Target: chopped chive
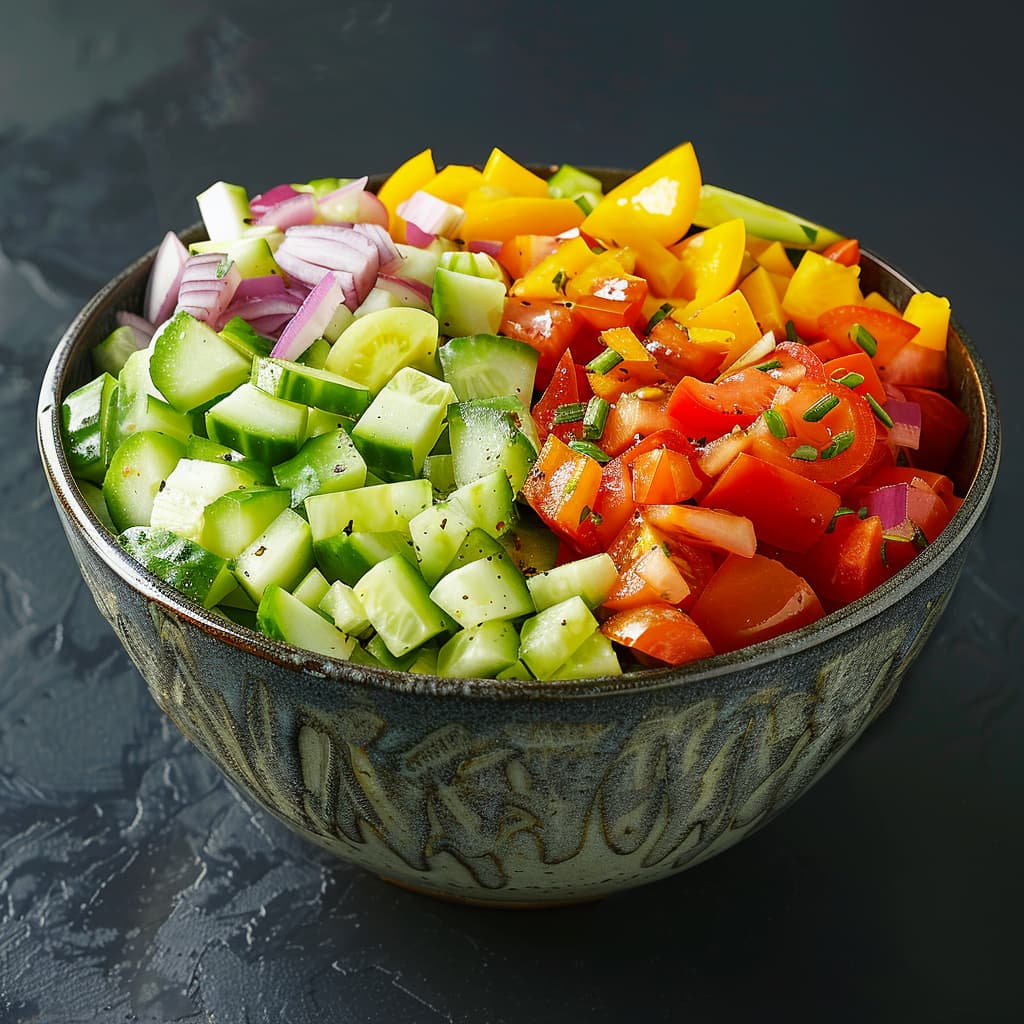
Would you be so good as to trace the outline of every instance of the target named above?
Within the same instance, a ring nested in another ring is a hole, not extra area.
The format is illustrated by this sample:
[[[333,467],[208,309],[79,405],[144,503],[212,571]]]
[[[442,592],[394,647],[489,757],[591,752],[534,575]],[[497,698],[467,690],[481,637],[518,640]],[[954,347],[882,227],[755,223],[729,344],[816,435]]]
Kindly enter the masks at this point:
[[[838,405],[840,400],[837,396],[829,394],[821,398],[804,411],[802,415],[802,419],[807,422],[818,422]]]
[[[645,330],[645,334],[649,334],[657,324],[670,315],[675,307],[667,302],[661,305],[654,313],[647,322]]]
[[[555,410],[553,423],[556,425],[562,425],[575,422],[582,421],[586,408],[586,404],[582,402],[568,403],[558,406]]]
[[[874,357],[877,352],[877,341],[870,332],[859,323],[855,323],[850,330],[849,337],[865,351],[870,357]]]
[[[623,361],[622,355],[613,349],[608,348],[593,358],[585,367],[587,373],[606,374],[616,366]]]
[[[565,271],[560,269],[552,279],[552,285],[559,291],[564,294],[567,277]]]
[[[775,409],[769,408],[764,411],[763,417],[770,432],[776,437],[780,439],[785,439],[788,435],[788,429],[784,419],[780,413]]]
[[[857,511],[857,515],[860,520],[865,520],[868,516],[868,510],[866,506],[861,506]]]
[[[835,384],[844,386],[853,389],[859,387],[865,380],[864,376],[856,372],[852,371],[840,377],[832,377],[831,379]]]
[[[813,243],[817,240],[818,230],[806,224],[801,223],[799,226],[806,236],[809,242]]]
[[[884,536],[881,545],[881,559],[883,566],[888,567],[887,548],[887,542]]]
[[[834,436],[832,441],[826,448],[821,451],[820,456],[822,460],[828,460],[840,454],[850,448],[855,440],[855,433],[852,431],[844,431]]]
[[[887,412],[869,392],[866,396],[868,403],[875,415],[886,427],[891,429],[894,425],[893,420]]]
[[[851,508],[840,506],[834,514],[825,532],[830,533],[834,532],[837,520],[846,516],[856,514],[855,510]]]
[[[771,370],[780,368],[782,365],[781,361],[777,359],[773,359],[757,364],[752,368],[764,372],[768,372]]]
[[[802,344],[803,341],[798,334],[793,320],[787,320],[785,326],[786,340],[791,343]]]
[[[930,543],[927,537],[918,525],[914,523],[914,534],[912,540],[912,542],[918,550],[924,550]]]
[[[216,272],[216,278],[219,279],[223,278],[228,272],[233,262],[228,255],[225,254],[217,265]]]
[[[587,518],[591,516],[592,511],[589,505],[584,505],[581,511],[579,518],[579,525],[581,525]]]
[[[583,438],[590,440],[598,440],[602,436],[610,409],[610,404],[604,399],[598,396],[593,396],[587,403],[583,418]]]
[[[790,457],[801,461],[812,462],[817,460],[818,456],[818,452],[813,446],[806,444],[801,444],[790,455]]]
[[[589,457],[602,464],[607,463],[611,457],[598,446],[592,442],[587,440],[582,440],[574,439],[569,442],[569,447],[578,453]]]

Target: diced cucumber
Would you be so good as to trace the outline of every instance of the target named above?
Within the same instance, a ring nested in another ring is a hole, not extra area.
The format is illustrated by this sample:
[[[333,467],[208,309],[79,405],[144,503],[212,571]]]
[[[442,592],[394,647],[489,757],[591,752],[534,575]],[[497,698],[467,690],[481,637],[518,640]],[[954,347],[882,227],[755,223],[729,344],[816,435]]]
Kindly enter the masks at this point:
[[[455,487],[453,460],[451,454],[430,454],[425,459],[422,473],[423,477],[430,482],[435,499],[440,500],[446,498]]]
[[[336,374],[282,359],[270,358],[257,358],[253,364],[251,382],[263,391],[277,398],[314,407],[333,413],[354,417],[360,416],[370,404],[369,391],[364,387]]]
[[[84,499],[96,517],[107,530],[112,533],[117,533],[118,531],[111,517],[102,492],[101,488],[85,480],[76,480],[77,485]]]
[[[473,523],[492,537],[498,538],[514,526],[518,515],[514,493],[508,477],[503,469],[498,469],[451,492],[448,499],[459,504]]]
[[[351,587],[339,580],[333,583],[319,603],[319,609],[330,616],[339,630],[353,636],[362,636],[371,627],[363,605]]]
[[[240,317],[236,316],[229,320],[219,332],[219,336],[231,345],[244,356],[250,359],[269,356],[274,344],[272,340],[263,336],[253,329],[249,323]]]
[[[108,373],[104,372],[87,384],[68,395],[61,404],[61,426],[65,452],[72,474],[77,478],[97,483],[102,482],[106,469],[105,454],[110,446],[104,443],[103,432],[110,429],[110,409],[117,387],[117,381]]]
[[[324,368],[365,386],[375,395],[402,367],[413,366],[427,372],[435,365],[438,337],[438,323],[434,316],[425,311],[408,308],[397,308],[378,311],[353,321],[343,332],[332,347]]]
[[[357,644],[353,649],[349,659],[354,664],[376,668],[381,668],[385,667],[382,662],[361,645]]]
[[[342,302],[335,311],[330,321],[323,331],[322,339],[332,345],[354,320],[354,313]]]
[[[257,609],[257,605],[245,591],[236,583],[235,588],[219,602],[220,606],[226,608],[226,607],[237,608],[251,611],[254,615]]]
[[[585,640],[569,659],[551,673],[550,678],[564,680],[610,676],[618,676],[622,674],[622,669],[611,642],[605,635],[598,630]]]
[[[548,180],[548,194],[554,198],[570,198],[575,199],[579,194],[587,193],[602,194],[602,184],[598,179],[574,166],[569,164],[563,164],[558,169]]]
[[[572,561],[529,577],[527,583],[537,609],[542,610],[576,595],[580,596],[591,609],[597,608],[606,600],[618,577],[618,569],[609,554],[602,553]]]
[[[308,413],[306,435],[307,439],[341,429],[350,435],[357,419],[338,414],[330,413],[314,408],[310,408]]]
[[[526,514],[532,518],[522,518],[508,531],[501,536],[501,542],[509,552],[519,569],[528,578],[534,574],[554,568],[557,562],[559,550],[559,538],[532,514],[532,510],[526,510]]]
[[[409,667],[408,672],[423,674],[437,674],[438,649],[435,641],[426,643],[415,650],[413,660]]]
[[[319,608],[321,602],[329,592],[331,585],[319,570],[314,567],[293,590],[292,594],[308,607],[315,610]]]
[[[438,266],[444,269],[474,277],[483,278],[501,282],[503,286],[507,285],[508,280],[505,272],[497,261],[492,256],[482,252],[473,252],[462,250],[442,254],[439,261]]]
[[[234,559],[251,544],[289,505],[290,495],[288,489],[258,486],[241,490],[231,490],[217,498],[203,510],[203,524],[199,541],[203,546],[227,559]]]
[[[233,390],[250,378],[251,358],[244,354],[205,324],[185,311],[178,311],[154,340],[148,369],[153,382],[170,404],[182,412],[189,412]]]
[[[598,628],[598,624],[591,611],[579,596],[575,596],[545,609],[526,621],[521,628],[519,656],[537,679],[547,679],[573,656],[580,647]]]
[[[390,557],[399,555],[415,566],[416,558],[411,542],[403,533],[396,531],[366,532],[341,533],[314,542],[314,558],[329,582],[339,580],[352,586],[372,567]]]
[[[179,440],[157,432],[144,431],[131,435],[115,452],[103,483],[103,497],[116,530],[123,531],[131,527],[150,526],[154,502],[186,451],[185,447]]]
[[[505,550],[470,562],[446,574],[430,592],[430,599],[464,627],[475,626],[487,621],[516,619],[534,612],[535,608],[525,581]]]
[[[529,403],[533,393],[539,355],[537,350],[524,342],[515,339],[486,334],[453,338],[439,348],[438,354],[444,378],[453,388],[459,401],[513,394],[525,403]]]
[[[265,589],[258,608],[257,619],[260,629],[268,636],[317,653],[347,661],[355,645],[355,640],[344,634],[317,612],[288,591],[277,585],[270,584]]]
[[[517,660],[507,668],[497,673],[496,679],[515,679],[519,680],[532,681],[534,677],[520,660]]]
[[[518,634],[512,624],[506,621],[492,620],[473,627],[460,630],[442,646],[438,653],[436,670],[438,675],[459,678],[487,678],[492,677],[518,663]]]
[[[187,438],[185,457],[198,460],[236,465],[252,475],[255,482],[260,485],[271,486],[275,484],[274,476],[271,468],[262,462],[243,455],[235,450],[203,437],[193,434]]]
[[[235,588],[235,580],[225,560],[194,543],[166,530],[135,526],[121,533],[117,539],[121,547],[148,570],[188,597],[210,608],[217,604]]]
[[[476,560],[492,557],[502,556],[505,552],[501,543],[479,528],[475,527],[469,531],[452,560],[445,568],[444,576]]]
[[[332,344],[324,338],[320,337],[314,340],[306,350],[297,357],[296,364],[315,370],[323,370]],[[345,308],[342,304],[341,308]]]
[[[335,191],[352,180],[351,179],[328,176],[310,180],[304,183],[291,183],[291,188],[298,192],[308,192],[319,198]]]
[[[439,266],[434,275],[432,298],[432,308],[439,323],[441,333],[450,337],[483,333],[495,334],[500,326],[503,318],[506,290],[504,282],[450,271]]]
[[[308,523],[290,509],[285,509],[249,547],[235,561],[234,572],[238,582],[254,601],[259,602],[267,586],[275,584],[290,592],[303,579],[313,566],[312,542]]]
[[[451,386],[411,367],[404,367],[380,390],[353,429],[352,439],[373,472],[385,480],[395,481],[412,479],[420,475],[425,458],[437,441],[442,431],[447,410],[455,396]]]
[[[259,460],[272,465],[290,458],[296,454],[304,440],[308,413],[306,406],[274,398],[247,382],[209,408],[205,417],[206,428],[210,438]]]
[[[308,439],[293,458],[274,467],[273,472],[277,485],[291,489],[291,506],[298,506],[312,495],[361,488],[366,480],[366,465],[346,431],[339,429]]]
[[[229,261],[234,262],[242,278],[260,277],[272,274],[281,274],[281,270],[274,259],[271,248],[266,238],[253,236],[242,236],[231,240],[203,241],[192,243],[189,247],[190,254],[224,253]]]
[[[165,401],[150,376],[149,367],[152,349],[138,350],[130,356],[118,376],[118,388],[111,401],[104,441],[108,461],[119,444],[133,433],[144,430],[154,430],[173,436],[184,442],[192,431],[192,418],[176,410]]]
[[[132,327],[125,325],[118,327],[94,348],[91,353],[94,366],[98,371],[107,373],[117,377],[130,355],[139,350],[138,336]]]
[[[409,521],[432,503],[430,483],[424,479],[363,487],[359,489],[311,496],[304,502],[314,540],[331,537],[343,531],[380,532],[395,530],[409,537]]]
[[[256,632],[261,632],[255,607],[251,609],[225,605],[222,601],[212,610],[217,614],[238,625]]]
[[[395,308],[413,308],[430,311],[430,302],[412,288],[395,282],[386,287],[379,285],[373,287],[353,314],[357,319],[378,311]]]
[[[421,248],[399,243],[395,246],[403,257],[403,262],[399,273],[402,277],[418,281],[427,285],[432,285],[435,272],[438,266],[442,250],[434,247]]]
[[[409,521],[409,529],[421,572],[426,582],[432,586],[440,580],[474,525],[457,502],[443,501],[426,509]]]
[[[196,197],[202,219],[209,238],[223,242],[240,238],[248,227],[251,216],[250,205],[246,190],[242,186],[218,181]]]
[[[224,494],[237,489],[248,489],[255,486],[255,480],[246,470],[234,465],[181,458],[158,489],[153,500],[150,524],[155,528],[168,529],[182,537],[201,543],[205,508]]]
[[[382,637],[376,633],[365,643],[365,649],[368,655],[381,667],[395,671],[406,672],[410,671],[420,652],[423,648],[417,648],[400,657],[396,657],[390,653]]]
[[[474,400],[451,405],[448,410],[449,432],[452,450],[454,474],[457,485],[462,487],[501,468],[509,479],[514,493],[518,493],[535,461],[537,452],[533,444],[517,425],[522,419],[518,412],[496,408],[486,400]]]
[[[367,572],[354,588],[371,623],[393,656],[400,657],[446,630],[445,613],[430,600],[428,587],[418,572],[401,556],[396,555],[379,563]]]

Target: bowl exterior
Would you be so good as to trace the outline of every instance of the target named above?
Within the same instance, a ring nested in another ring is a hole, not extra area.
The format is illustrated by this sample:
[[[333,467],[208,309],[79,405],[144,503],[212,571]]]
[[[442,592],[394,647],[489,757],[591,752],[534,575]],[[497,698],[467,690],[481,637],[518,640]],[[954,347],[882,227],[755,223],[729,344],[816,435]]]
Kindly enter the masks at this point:
[[[963,564],[964,546],[892,611],[803,651],[703,683],[671,683],[638,693],[598,694],[563,700],[494,699],[380,689],[355,665],[345,680],[329,677],[298,658],[292,667],[275,664],[253,649],[231,647],[173,609],[130,586],[82,536],[58,500],[63,525],[88,587],[166,715],[247,795],[303,836],[377,874],[429,893],[465,900],[508,903],[566,902],[589,899],[665,877],[719,853],[770,819],[826,772],[888,703],[945,606]]]

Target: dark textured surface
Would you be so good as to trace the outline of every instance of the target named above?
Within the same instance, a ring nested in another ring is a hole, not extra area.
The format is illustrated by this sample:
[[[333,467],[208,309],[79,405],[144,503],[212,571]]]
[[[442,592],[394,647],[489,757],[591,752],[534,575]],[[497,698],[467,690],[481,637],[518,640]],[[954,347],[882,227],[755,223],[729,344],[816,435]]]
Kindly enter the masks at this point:
[[[0,489],[8,509],[0,532],[0,1022],[454,1021],[676,1020],[696,1013],[824,1020],[1009,1019],[1016,1016],[1023,862],[1024,745],[1022,559],[1014,525],[1020,515],[1023,360],[1017,316],[1021,139],[1003,105],[1013,93],[1014,54],[978,4],[969,22],[915,17],[891,7],[882,25],[839,5],[791,16],[768,6],[725,14],[609,15],[523,3],[507,14],[407,3],[357,3],[300,17],[261,3],[127,5],[50,0],[5,11],[0,57],[0,428],[5,442]],[[994,501],[950,608],[891,709],[823,783],[772,825],[716,860],[670,881],[578,910],[508,915],[450,907],[393,889],[308,847],[264,814],[252,812],[162,717],[81,583],[46,492],[32,437],[35,392],[51,347],[85,297],[172,226],[194,220],[192,196],[217,176],[261,187],[282,179],[379,171],[431,143],[439,160],[480,161],[495,142],[522,159],[636,165],[685,137],[695,140],[707,179],[759,195],[853,234],[935,291],[946,293],[992,369],[1005,413],[1004,465]]]

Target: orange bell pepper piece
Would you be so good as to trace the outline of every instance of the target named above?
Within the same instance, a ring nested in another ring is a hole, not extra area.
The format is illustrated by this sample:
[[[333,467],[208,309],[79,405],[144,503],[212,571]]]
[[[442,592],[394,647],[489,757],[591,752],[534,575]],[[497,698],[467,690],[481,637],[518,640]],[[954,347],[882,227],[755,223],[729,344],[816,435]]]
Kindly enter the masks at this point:
[[[466,217],[460,232],[464,240],[494,240],[503,242],[524,234],[556,235],[582,224],[584,213],[572,199],[539,198],[507,196],[503,190],[490,191],[494,186],[485,186],[467,195]],[[490,198],[493,194],[500,198]]]
[[[566,294],[567,282],[593,263],[597,257],[581,236],[560,243],[557,249],[546,257],[512,285],[511,293],[516,296],[557,299],[563,298]]]
[[[492,150],[483,170],[482,177],[487,183],[507,189],[511,195],[524,197],[545,198],[549,196],[547,182],[531,172],[495,146]]]
[[[405,221],[396,214],[397,206],[437,175],[431,149],[426,149],[405,162],[392,173],[377,192],[378,197],[388,211],[390,232],[396,241],[405,242]]]
[[[467,195],[484,183],[483,176],[477,168],[466,165],[449,164],[428,182],[421,186],[422,190],[449,203],[462,207],[465,203]]]
[[[684,270],[674,293],[707,305],[716,301],[735,289],[739,278],[744,256],[746,235],[744,222],[738,217],[684,239],[670,250],[679,258]]]
[[[746,299],[754,316],[763,332],[773,331],[777,340],[785,336],[785,323],[786,319],[781,303],[780,297],[767,270],[762,266],[758,266],[756,270],[746,276],[740,284],[740,290]]]

